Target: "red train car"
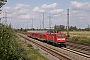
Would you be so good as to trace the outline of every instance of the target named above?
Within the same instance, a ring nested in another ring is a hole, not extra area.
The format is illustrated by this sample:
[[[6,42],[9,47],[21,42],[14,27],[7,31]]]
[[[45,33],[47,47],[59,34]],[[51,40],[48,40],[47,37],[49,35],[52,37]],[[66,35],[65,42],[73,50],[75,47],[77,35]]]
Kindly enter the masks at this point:
[[[66,34],[61,32],[57,33],[49,33],[46,31],[28,31],[27,34],[27,36],[40,40],[44,41],[48,43],[53,43],[51,44],[56,45],[62,47],[66,47]]]
[[[47,34],[47,42],[50,42],[54,45],[58,45],[56,46],[64,47],[62,46],[66,47],[66,34],[61,32],[57,33],[51,33]]]
[[[47,31],[28,31],[27,34],[27,36],[37,39],[42,40],[42,41],[47,40]]]
[[[39,40],[46,41],[47,39],[47,32],[45,31],[41,31],[43,32],[38,32],[38,38]]]
[[[37,38],[37,36],[38,36],[36,31],[27,31],[27,36],[33,38]]]

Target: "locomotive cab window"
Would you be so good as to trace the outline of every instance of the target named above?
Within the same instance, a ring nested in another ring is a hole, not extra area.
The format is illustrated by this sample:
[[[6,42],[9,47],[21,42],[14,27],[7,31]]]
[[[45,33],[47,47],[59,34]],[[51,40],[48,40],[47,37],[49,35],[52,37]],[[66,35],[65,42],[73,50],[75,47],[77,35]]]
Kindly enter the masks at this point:
[[[60,34],[59,36],[58,34],[58,38],[64,38],[64,34]]]

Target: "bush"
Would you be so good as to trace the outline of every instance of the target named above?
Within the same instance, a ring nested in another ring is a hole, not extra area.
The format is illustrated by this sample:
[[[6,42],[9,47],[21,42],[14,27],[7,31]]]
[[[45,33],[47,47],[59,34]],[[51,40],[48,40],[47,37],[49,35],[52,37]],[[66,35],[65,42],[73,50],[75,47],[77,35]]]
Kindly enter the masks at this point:
[[[32,47],[32,45],[30,44],[28,44],[28,47]]]
[[[70,37],[70,35],[68,35],[67,34],[66,39],[69,39]]]
[[[12,28],[10,27],[12,26],[5,26],[7,25],[0,24],[0,60],[19,60],[21,56],[20,55],[17,50],[17,46],[18,47],[15,40],[15,34]]]
[[[90,45],[90,40],[88,39],[86,40],[81,40],[80,42],[83,44]]]
[[[80,37],[76,36],[71,38],[73,39],[72,40],[77,42],[78,40],[79,42]]]
[[[69,41],[70,41],[83,44],[90,45],[90,38],[77,36],[75,36],[69,39]]]

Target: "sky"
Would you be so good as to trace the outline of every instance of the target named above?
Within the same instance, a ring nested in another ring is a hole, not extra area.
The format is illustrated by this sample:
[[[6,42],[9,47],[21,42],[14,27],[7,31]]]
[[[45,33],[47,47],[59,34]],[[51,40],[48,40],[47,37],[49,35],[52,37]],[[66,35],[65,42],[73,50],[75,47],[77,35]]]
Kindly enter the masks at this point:
[[[90,1],[88,0],[22,0],[24,1],[20,0],[8,0],[5,5],[1,8],[3,10],[1,14],[0,17],[2,18],[1,22],[4,23],[5,23],[5,18],[2,17],[5,17],[5,13],[3,13],[3,12],[7,12],[7,24],[10,24],[11,23],[13,28],[33,28],[31,27],[36,28],[43,28],[43,12],[44,14],[44,28],[49,28],[50,26],[53,27],[56,25],[65,25],[66,27],[67,23],[67,9],[69,9],[69,25],[72,26],[77,26],[79,28],[87,28],[90,24]]]

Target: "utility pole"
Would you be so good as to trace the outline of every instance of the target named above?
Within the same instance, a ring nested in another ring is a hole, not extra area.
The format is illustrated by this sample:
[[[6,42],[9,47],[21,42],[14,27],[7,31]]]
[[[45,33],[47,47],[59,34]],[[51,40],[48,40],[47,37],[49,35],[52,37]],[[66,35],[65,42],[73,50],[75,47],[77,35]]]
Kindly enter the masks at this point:
[[[2,11],[0,8],[0,13],[1,15]],[[3,18],[0,18],[0,25],[1,23],[1,19]]]
[[[25,29],[28,29],[28,21],[27,24],[27,28]]]
[[[32,30],[33,28],[33,19],[31,19],[32,23]]]
[[[43,31],[44,29],[44,12],[40,12],[43,14]]]
[[[7,24],[7,12],[3,12],[3,20],[4,18],[3,22],[6,26]]]
[[[5,5],[7,1],[8,0],[0,0],[0,15],[1,13],[1,12],[3,9],[3,5]],[[1,17],[0,19],[0,24],[1,22]],[[1,9],[2,7],[2,10]]]
[[[1,23],[1,17],[0,19],[0,25]]]
[[[41,29],[41,20],[40,22],[40,31]]]
[[[23,27],[22,27],[24,30],[24,23],[23,25],[22,23]]]
[[[67,36],[69,39],[69,9],[67,9]]]
[[[3,19],[2,23],[4,24],[4,16],[5,16],[3,11]]]
[[[49,27],[51,31],[51,16],[49,14]]]
[[[5,12],[5,23],[7,26],[7,12]]]

